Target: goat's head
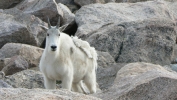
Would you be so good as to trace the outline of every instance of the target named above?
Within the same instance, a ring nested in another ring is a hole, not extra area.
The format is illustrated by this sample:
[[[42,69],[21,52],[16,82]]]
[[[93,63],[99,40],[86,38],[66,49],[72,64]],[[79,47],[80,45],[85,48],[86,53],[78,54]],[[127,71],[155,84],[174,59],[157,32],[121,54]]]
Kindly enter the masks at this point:
[[[51,26],[49,19],[48,17],[48,28],[46,27],[42,27],[46,29],[47,29],[46,38],[46,44],[45,48],[50,51],[54,51],[53,52],[58,50],[59,46],[60,43],[59,43],[61,36],[60,36],[62,31],[68,26],[68,24],[61,27],[60,26],[60,17],[56,26]]]

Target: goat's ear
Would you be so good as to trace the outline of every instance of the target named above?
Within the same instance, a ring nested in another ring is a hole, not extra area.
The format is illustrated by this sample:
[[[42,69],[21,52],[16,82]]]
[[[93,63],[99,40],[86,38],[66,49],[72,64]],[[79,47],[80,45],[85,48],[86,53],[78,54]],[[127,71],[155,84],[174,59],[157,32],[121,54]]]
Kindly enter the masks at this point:
[[[39,26],[45,30],[48,30],[49,28],[45,26],[39,24],[38,26]]]
[[[59,29],[62,33],[64,31],[69,24],[67,24],[65,25],[61,26],[63,27],[59,27]]]

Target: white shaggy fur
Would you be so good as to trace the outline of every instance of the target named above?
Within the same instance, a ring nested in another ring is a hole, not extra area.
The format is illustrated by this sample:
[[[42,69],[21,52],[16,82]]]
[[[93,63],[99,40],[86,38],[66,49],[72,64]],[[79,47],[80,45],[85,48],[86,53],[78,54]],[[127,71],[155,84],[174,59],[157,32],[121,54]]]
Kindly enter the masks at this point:
[[[58,30],[56,27],[52,27],[47,30],[48,37],[47,35],[46,40],[46,46],[40,61],[40,66],[39,64],[40,70],[44,75],[44,84],[46,89],[55,89],[56,87],[56,80],[61,80],[62,82],[62,88],[63,88],[77,92],[84,93],[84,91],[82,85],[82,79],[86,85],[91,93],[95,93],[96,91],[96,72],[95,72],[97,68],[97,54],[94,48],[90,46],[88,42],[82,40],[77,38],[78,37],[71,37],[68,35],[60,31],[62,27],[61,26]],[[52,49],[51,45],[52,46],[56,46],[56,50]]]

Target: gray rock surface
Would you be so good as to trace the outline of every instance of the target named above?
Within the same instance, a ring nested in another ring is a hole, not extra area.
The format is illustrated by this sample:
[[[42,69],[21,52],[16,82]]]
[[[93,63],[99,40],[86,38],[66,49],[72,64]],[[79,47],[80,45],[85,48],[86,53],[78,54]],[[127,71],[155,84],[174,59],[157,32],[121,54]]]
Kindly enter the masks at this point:
[[[97,62],[99,67],[107,68],[111,66],[108,65],[111,64],[115,63],[115,61],[113,57],[107,52],[105,52],[97,51],[98,57],[98,58]]]
[[[15,56],[11,57],[11,58],[1,71],[3,71],[6,77],[6,75],[11,75],[17,72],[28,69],[29,68],[29,64],[28,63],[25,59],[26,58],[21,57],[23,56],[17,55],[19,56]]]
[[[30,89],[35,88],[44,88],[44,82],[43,77],[41,72],[32,70],[23,70],[25,71],[18,72],[12,75],[6,76],[3,80],[7,83],[14,87],[15,88],[26,88]]]
[[[92,4],[97,3],[104,3],[115,2],[115,0],[74,0],[75,3],[81,6]]]
[[[101,100],[101,99],[94,97],[78,93],[71,92],[66,90],[52,90],[36,89],[24,89],[22,88],[6,89],[2,88],[4,89],[0,89],[0,95],[1,93],[0,98],[2,100],[13,100],[11,99],[16,100]]]
[[[3,46],[0,50],[0,53],[3,55],[0,55],[0,58],[10,58],[14,56],[19,55],[23,57],[28,62],[29,66],[29,68],[34,67],[38,67],[41,55],[42,55],[43,49],[42,49],[38,47],[28,45],[24,44],[14,43],[7,43],[7,44]]]
[[[173,12],[169,10],[169,6],[172,6],[168,2],[158,1],[150,1],[148,2],[129,3],[117,3],[99,4],[94,4],[85,6],[78,10],[76,14],[76,22],[78,25],[79,26],[76,35],[80,35],[89,34],[93,33],[99,29],[110,24],[118,23],[118,24],[123,22],[140,21],[147,19],[158,19],[165,18],[173,20],[173,13],[170,12]],[[176,3],[172,5],[175,6]]]
[[[39,24],[43,24],[43,22],[38,18],[33,15],[25,14],[20,11],[21,10],[15,9],[9,9],[5,10],[2,10],[0,13],[0,29],[1,27],[0,34],[0,47],[1,47],[6,43],[10,42],[19,43],[23,43],[38,46],[40,46],[42,42],[44,39],[45,33],[44,35],[44,31],[40,26],[39,28]]]
[[[121,63],[137,62],[141,61],[154,63],[163,65],[170,64],[172,59],[174,47],[176,42],[176,36],[175,21],[173,15],[169,10],[168,6],[169,3],[164,2],[160,1],[148,1],[150,2],[130,3],[126,3],[118,4],[112,3],[104,4],[98,4],[88,5],[81,8],[76,14],[76,21],[79,27],[78,28],[76,35],[87,41],[99,51],[109,52],[116,62]]]
[[[22,1],[24,0],[0,0],[0,9],[6,9],[11,8],[15,6],[21,2]]]
[[[58,5],[61,10],[63,11],[63,15],[62,22],[61,26],[67,24],[69,24],[71,27],[75,22],[75,15],[72,13],[68,7],[61,3],[58,4]]]
[[[0,58],[0,70],[1,70],[6,66],[10,59],[11,58]]]
[[[129,100],[148,100],[146,99],[155,100],[173,100],[177,99],[177,94],[176,96],[177,90],[176,86],[177,84],[177,73],[172,71],[167,70],[161,66],[148,63],[142,63],[138,62],[136,63],[131,63],[126,65],[118,71],[116,78],[114,82],[114,85],[105,92],[98,94],[96,94],[96,95],[104,100]]]
[[[63,12],[60,7],[58,7],[56,2],[53,0],[25,0],[17,6],[15,7],[25,13],[37,16],[38,17],[44,21],[47,22],[47,16],[50,20],[52,25],[55,26],[58,20],[59,15],[62,16],[63,19]]]
[[[0,79],[0,88],[14,88],[12,86]]]
[[[116,77],[117,71],[121,69],[125,64],[126,63],[111,63],[113,64],[109,64],[108,63],[107,68],[102,67],[98,67],[97,72],[97,82],[99,86],[99,88],[103,90],[107,89],[112,86],[114,81]]]

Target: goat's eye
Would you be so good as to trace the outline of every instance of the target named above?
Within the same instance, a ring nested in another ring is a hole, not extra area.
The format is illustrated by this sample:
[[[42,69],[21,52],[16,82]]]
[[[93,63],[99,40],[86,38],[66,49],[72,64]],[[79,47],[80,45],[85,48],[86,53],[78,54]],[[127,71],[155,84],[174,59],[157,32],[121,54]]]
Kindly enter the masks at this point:
[[[57,35],[60,36],[60,35],[61,34]]]
[[[46,35],[49,36],[49,34]]]

